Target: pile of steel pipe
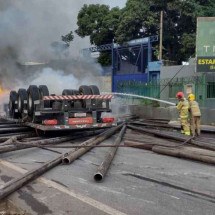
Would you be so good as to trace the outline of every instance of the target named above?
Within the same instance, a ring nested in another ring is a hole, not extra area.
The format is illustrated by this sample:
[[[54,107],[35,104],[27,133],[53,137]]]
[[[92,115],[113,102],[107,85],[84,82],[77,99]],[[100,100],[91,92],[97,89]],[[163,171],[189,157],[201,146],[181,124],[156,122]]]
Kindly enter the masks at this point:
[[[155,136],[163,138],[175,140],[181,142],[183,142],[187,140],[187,138],[186,136],[182,137],[183,136],[177,136],[170,134],[164,133],[164,132],[149,130],[150,129],[141,128],[134,126],[128,125],[128,129],[129,128],[142,132],[155,135]],[[215,146],[212,144],[191,139],[189,142],[190,144],[206,149],[215,151]]]
[[[30,171],[16,179],[14,179],[6,183],[0,190],[0,200],[1,200],[7,196],[20,188],[32,180],[38,177],[44,173],[58,165],[59,165],[63,160],[65,164],[65,158],[69,159],[69,162],[66,161],[66,163],[70,163],[84,154],[92,148],[94,144],[95,145],[114,134],[119,129],[124,125],[120,125],[118,126],[110,129],[106,131],[101,134],[97,135],[97,137],[92,138],[88,141],[83,142],[82,145],[91,145],[91,148],[87,148],[83,150],[83,148],[78,149],[75,151],[71,151],[63,155],[62,154],[54,159],[50,161],[47,162],[38,168],[36,168]]]

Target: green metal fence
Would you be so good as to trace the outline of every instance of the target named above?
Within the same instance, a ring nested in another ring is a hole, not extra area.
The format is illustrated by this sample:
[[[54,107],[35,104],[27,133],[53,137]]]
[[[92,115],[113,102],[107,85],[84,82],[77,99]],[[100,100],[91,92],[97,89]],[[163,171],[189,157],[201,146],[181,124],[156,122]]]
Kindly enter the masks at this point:
[[[196,76],[176,78],[149,82],[133,81],[132,80],[126,81],[119,81],[117,84],[117,92],[127,93],[146,96],[156,98],[161,98],[165,100],[169,100],[174,99],[177,92],[181,91],[185,93],[185,96],[191,92],[195,94],[197,100],[201,106],[213,106],[215,103],[215,74],[197,74]]]

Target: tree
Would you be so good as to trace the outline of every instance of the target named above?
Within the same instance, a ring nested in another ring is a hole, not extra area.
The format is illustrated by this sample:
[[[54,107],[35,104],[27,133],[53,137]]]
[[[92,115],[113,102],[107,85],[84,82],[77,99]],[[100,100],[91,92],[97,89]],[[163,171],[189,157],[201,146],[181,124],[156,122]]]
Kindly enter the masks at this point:
[[[153,35],[159,35],[160,21],[160,11],[162,10],[164,15],[163,22],[163,59],[173,61],[180,63],[195,55],[196,22],[197,16],[215,16],[215,0],[127,0],[126,6],[122,9],[116,8],[111,9],[111,11],[107,5],[85,5],[80,11],[78,15],[78,28],[76,32],[80,37],[90,36],[90,40],[91,44],[98,45],[109,43],[111,43],[114,38],[117,43],[122,44],[132,39],[147,37]]]
[[[89,36],[91,44],[94,45],[99,46],[99,45],[112,43],[114,36],[115,38],[115,33],[118,27],[120,14],[120,9],[117,7],[110,9],[109,6],[105,5],[94,4],[88,5],[85,4],[79,12],[78,17],[78,23],[77,21],[78,28],[75,32],[81,37]],[[106,66],[111,64],[111,55],[106,52],[105,53],[101,53],[99,57],[98,62]]]
[[[72,42],[74,38],[73,33],[71,30],[69,33],[64,36],[62,34],[61,39],[61,40],[67,44],[69,47],[70,43],[71,42]]]

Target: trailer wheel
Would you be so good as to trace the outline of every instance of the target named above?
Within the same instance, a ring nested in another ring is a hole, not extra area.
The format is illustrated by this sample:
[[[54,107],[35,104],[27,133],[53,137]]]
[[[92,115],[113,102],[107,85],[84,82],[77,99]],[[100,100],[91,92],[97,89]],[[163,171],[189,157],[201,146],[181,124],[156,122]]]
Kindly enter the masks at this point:
[[[41,99],[45,96],[49,96],[49,91],[47,86],[45,85],[39,85],[40,99]],[[49,108],[50,106],[50,101],[46,100],[48,101],[44,101],[44,106],[45,108]]]
[[[64,89],[62,93],[62,95],[73,95],[73,90],[71,89]]]
[[[12,91],[10,92],[9,103],[9,116],[13,118],[17,118],[17,114],[15,112],[16,106],[15,102],[17,101],[18,95],[16,91]]]
[[[100,93],[99,88],[95,85],[91,85],[89,86],[91,91],[93,95],[100,95]]]
[[[95,85],[91,85],[89,86],[91,91],[93,95],[100,95],[100,93],[99,88]],[[102,100],[98,99],[93,99],[92,101],[92,105],[96,107],[97,108],[101,108],[102,106]],[[97,118],[100,119],[101,117],[101,113],[97,113]]]
[[[28,97],[28,94],[26,90],[24,89],[19,89],[18,92],[18,111],[20,115],[23,113],[24,107],[25,106],[24,101],[27,101]]]
[[[79,95],[79,90],[73,89],[73,95]]]
[[[79,94],[82,95],[92,95],[92,93],[90,87],[85,85],[83,85],[79,87]],[[82,104],[82,107],[85,108],[90,105],[90,101],[88,100],[81,100]]]
[[[30,85],[27,91],[28,93],[28,100],[27,104],[28,114],[30,116],[32,116],[34,112],[34,103],[35,101],[40,99],[40,93],[38,87],[35,85]]]
[[[79,87],[79,93],[82,95],[92,95],[92,93],[90,87],[85,85],[83,85]]]

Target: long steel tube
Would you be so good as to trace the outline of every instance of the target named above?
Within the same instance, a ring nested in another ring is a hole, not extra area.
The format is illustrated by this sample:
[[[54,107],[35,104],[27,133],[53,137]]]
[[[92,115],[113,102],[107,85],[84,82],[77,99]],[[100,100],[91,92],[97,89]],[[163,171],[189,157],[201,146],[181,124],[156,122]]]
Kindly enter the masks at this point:
[[[42,145],[53,144],[57,144],[63,142],[69,141],[78,138],[83,137],[83,135],[79,135],[81,134],[78,135],[62,137],[53,138],[44,140],[32,141],[28,143],[21,144],[17,143],[16,145],[12,145],[0,146],[0,154],[2,153],[9,152],[13,151],[20,150],[28,148],[37,147]]]
[[[4,138],[0,138],[1,142],[2,140],[5,142],[0,143],[0,146],[7,145],[14,143],[14,140],[20,140],[26,138],[32,137],[36,135],[33,133],[27,133],[25,134],[16,135],[9,137],[11,138],[6,137]]]
[[[79,157],[87,152],[92,149],[94,145],[96,145],[100,143],[111,136],[125,124],[121,124],[116,127],[112,128],[107,131],[100,134],[95,137],[94,137],[89,140],[85,141],[82,145],[87,145],[92,147],[85,148],[81,148],[75,151],[76,152],[72,151],[69,153],[65,154],[65,155],[63,159],[63,163],[65,164],[69,164],[75,160]]]
[[[1,200],[7,196],[20,188],[26,184],[30,181],[38,177],[49,170],[56,166],[62,162],[62,155],[59,156],[52,160],[47,162],[38,168],[36,168],[30,171],[16,179],[14,179],[6,183],[0,190],[0,200]]]
[[[165,134],[161,132],[149,130],[149,129],[140,128],[135,126],[128,125],[127,127],[132,129],[146,133],[152,134],[157,136],[160,137],[164,138],[171,139],[178,141],[183,142],[187,140],[187,137],[182,137],[169,134]],[[197,140],[190,139],[189,142],[190,144],[206,149],[215,151],[215,146],[212,144],[207,143],[205,142],[201,142]]]
[[[69,155],[71,158],[73,154],[75,158],[76,159],[86,153],[89,150],[86,150],[83,154],[82,148],[75,151],[70,151],[67,153],[63,155],[62,154],[54,159],[50,161],[47,162],[38,168],[36,168],[30,171],[16,179],[14,179],[6,183],[0,190],[0,200],[4,198],[10,194],[17,190],[32,180],[38,177],[49,170],[60,164],[65,157]],[[99,139],[101,139],[102,135],[106,137],[111,135],[114,133],[124,125],[121,125],[114,128],[112,128],[107,131],[103,132],[103,133],[98,135]],[[92,144],[92,143],[96,142],[96,140],[92,141],[93,138],[91,138],[89,142]],[[87,141],[86,141],[82,143],[83,145],[87,144]]]
[[[0,130],[0,134],[4,134],[9,133],[17,132],[32,131],[32,128],[26,127],[19,127],[15,128],[1,128]]]
[[[107,171],[108,170],[115,155],[119,145],[120,145],[121,141],[126,129],[126,125],[124,125],[119,134],[114,143],[115,147],[110,149],[108,153],[106,155],[104,160],[98,168],[96,173],[94,175],[94,179],[95,181],[99,181],[103,180],[104,176],[106,175]]]

